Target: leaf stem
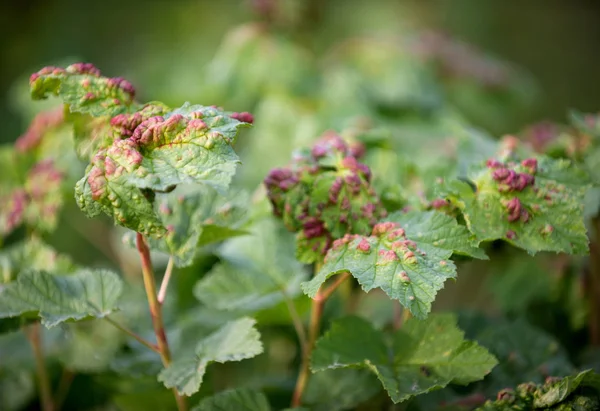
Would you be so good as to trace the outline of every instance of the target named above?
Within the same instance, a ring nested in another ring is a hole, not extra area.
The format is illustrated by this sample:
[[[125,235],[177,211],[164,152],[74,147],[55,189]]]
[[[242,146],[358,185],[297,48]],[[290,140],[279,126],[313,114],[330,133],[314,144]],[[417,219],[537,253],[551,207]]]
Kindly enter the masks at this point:
[[[281,288],[281,292],[288,309],[294,327],[299,340],[302,353],[307,349],[307,338],[305,329],[301,319],[295,307],[293,301],[289,297],[285,289]]]
[[[320,289],[312,302],[311,308],[310,323],[308,335],[308,342],[303,353],[301,366],[293,395],[291,407],[299,407],[301,404],[302,396],[309,378],[309,370],[310,360],[315,344],[317,338],[319,334],[321,321],[324,307],[326,301],[333,293],[339,285],[343,283],[345,279],[349,277],[349,273],[347,272],[342,274],[332,283],[328,287]],[[321,264],[315,264],[315,274],[320,270]]]
[[[39,322],[28,327],[25,332],[30,342],[33,351],[36,367],[36,371],[38,380],[41,409],[44,411],[54,411],[54,405],[52,397],[50,382],[48,374],[46,369]]]
[[[174,263],[174,257],[170,256],[161,284],[158,294],[157,301],[158,299],[159,304],[163,304],[166,296],[168,285],[173,271]]]
[[[55,401],[55,409],[60,410],[66,398],[70,388],[75,375],[74,371],[64,368],[62,373],[56,393],[54,397]]]
[[[126,327],[114,320],[108,317],[104,317],[105,320],[121,331],[127,334],[138,341],[143,345],[155,352],[160,353],[158,346],[155,344],[153,344]]]
[[[156,286],[149,249],[141,233],[136,233],[136,245],[141,259],[143,279],[149,305],[150,312],[155,333],[157,340],[158,351],[160,355],[162,362],[165,367],[169,366],[171,362],[171,356],[166,334],[164,327],[162,316],[162,308],[157,297]],[[178,411],[184,411],[188,409],[184,398],[178,394],[177,389],[172,389],[177,403]]]

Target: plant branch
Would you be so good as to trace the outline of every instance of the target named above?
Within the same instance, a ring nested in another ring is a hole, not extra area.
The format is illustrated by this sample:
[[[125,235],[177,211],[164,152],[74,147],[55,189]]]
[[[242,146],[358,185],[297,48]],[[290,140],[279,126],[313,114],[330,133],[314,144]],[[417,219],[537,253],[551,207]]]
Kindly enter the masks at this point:
[[[161,284],[158,294],[157,301],[158,299],[159,304],[163,304],[165,299],[168,286],[173,271],[174,263],[174,257],[170,256]]]
[[[343,283],[345,279],[349,277],[349,273],[347,272],[337,277],[333,283],[327,287],[318,291],[312,302],[311,309],[310,323],[308,335],[308,342],[303,353],[301,366],[299,374],[291,403],[292,407],[299,407],[301,404],[302,396],[307,384],[309,375],[309,368],[310,360],[315,343],[320,331],[320,327],[324,306],[327,300],[333,293],[339,285]],[[315,264],[315,274],[320,270],[320,264]]]
[[[157,297],[156,286],[149,249],[142,234],[136,233],[136,245],[141,259],[143,279],[148,301],[154,330],[157,340],[158,351],[160,355],[162,362],[165,367],[169,366],[171,362],[171,356],[162,317],[162,308]],[[178,394],[177,390],[173,389],[179,411],[184,411],[188,409],[184,398]]]
[[[24,330],[30,342],[33,351],[36,367],[36,371],[38,380],[41,409],[44,411],[54,411],[54,405],[52,397],[50,382],[45,364],[45,360],[43,352],[41,335],[39,323],[35,323]]]
[[[158,346],[155,344],[153,344],[137,334],[131,330],[122,325],[116,321],[108,317],[104,317],[105,320],[121,331],[127,334],[148,348],[158,353],[160,353]]]

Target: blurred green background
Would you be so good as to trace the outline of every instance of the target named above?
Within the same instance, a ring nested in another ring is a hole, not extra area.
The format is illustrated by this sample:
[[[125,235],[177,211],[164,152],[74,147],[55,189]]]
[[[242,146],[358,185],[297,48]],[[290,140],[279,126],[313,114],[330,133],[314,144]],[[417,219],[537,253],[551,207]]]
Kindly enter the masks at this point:
[[[14,104],[15,86],[24,85],[29,74],[47,64],[76,60],[93,62],[109,75],[121,75],[136,84],[141,101],[152,99],[178,103],[182,100],[197,101],[197,96],[202,95],[204,66],[212,58],[224,35],[232,28],[242,23],[257,20],[252,0],[228,0],[212,1],[194,0],[150,1],[5,0],[0,3],[0,120],[3,124],[2,141],[12,141],[25,129],[27,119],[21,118]],[[330,0],[324,1],[280,0],[291,16],[305,19],[301,28],[308,48],[315,53],[323,53],[339,40],[352,36],[377,33],[398,34],[408,27],[442,29],[499,57],[521,66],[535,78],[543,94],[533,106],[493,130],[500,133],[511,132],[527,123],[544,119],[562,120],[570,107],[592,112],[600,106],[600,82],[597,77],[600,70],[600,2],[593,0],[531,0],[527,1],[431,0],[396,1],[392,0]],[[247,107],[227,107],[236,110],[251,109]]]
[[[389,127],[403,151],[387,163],[375,155],[381,193],[394,195],[385,185],[401,184],[405,170],[397,165],[423,161],[423,170],[440,158],[416,146],[431,146],[452,156],[452,140],[445,137],[452,125],[463,125],[462,116],[496,136],[521,130],[525,125],[543,120],[565,121],[569,109],[596,113],[600,108],[600,0],[404,0],[199,0],[145,1],[5,0],[0,3],[0,142],[14,142],[43,104],[28,102],[28,76],[46,65],[66,65],[78,61],[93,62],[106,76],[122,76],[136,85],[138,101],[159,100],[178,108],[184,101],[205,105],[218,104],[232,111],[250,111],[256,115],[255,127],[241,136],[239,146],[243,162],[235,183],[252,192],[271,167],[286,164],[292,146],[305,145],[329,127],[341,131],[350,124],[343,122],[357,114],[375,119],[373,124]],[[576,356],[585,318],[578,289],[570,293],[550,272],[559,265],[552,255],[529,259],[524,252],[493,248],[488,251],[500,256],[492,264],[461,261],[459,283],[449,282],[437,300],[435,310],[473,308],[512,315],[537,300],[553,299],[556,287],[571,317],[549,311],[547,303],[533,306],[536,325],[551,331]],[[412,56],[389,45],[423,29],[436,29],[447,33],[521,69],[500,91],[431,73],[430,67],[412,63]],[[81,264],[117,267],[134,282],[139,271],[136,255],[121,244],[122,230],[113,230],[111,220],[89,220],[73,205],[71,193],[57,232],[46,240],[59,250],[69,253]],[[170,404],[170,395],[152,379],[117,379],[109,372],[97,375],[82,373],[74,381],[67,409],[84,409],[109,402],[119,404],[119,409],[136,410],[142,396],[154,407],[158,397]],[[177,272],[178,307],[172,307],[171,317],[194,318],[198,304],[190,291],[196,281],[216,261],[210,253],[193,267]],[[290,385],[294,376],[287,367],[294,357],[291,329],[277,329],[265,337],[282,357],[272,363],[283,368],[270,370],[277,380],[286,374]],[[392,317],[391,303],[372,294],[361,301],[363,313],[383,323]],[[279,11],[273,30],[239,29],[242,25],[266,19],[258,10],[275,2]],[[386,36],[389,43],[347,41],[363,37]],[[32,386],[24,401],[34,403]],[[234,380],[216,383],[218,387],[235,384]],[[574,338],[566,323],[580,332]],[[267,367],[262,363],[250,363],[258,370]],[[465,320],[463,329],[477,328]],[[156,261],[158,269],[166,263],[165,259]],[[424,145],[420,132],[430,139]],[[155,396],[147,396],[145,390],[154,390]],[[29,357],[29,347],[21,347]]]

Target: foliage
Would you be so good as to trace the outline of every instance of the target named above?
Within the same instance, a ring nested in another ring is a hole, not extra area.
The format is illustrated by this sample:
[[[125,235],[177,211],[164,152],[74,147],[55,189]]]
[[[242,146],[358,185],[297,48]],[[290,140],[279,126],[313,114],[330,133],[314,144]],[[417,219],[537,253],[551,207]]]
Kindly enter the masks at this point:
[[[218,106],[137,101],[134,86],[126,79],[106,77],[89,62],[42,69],[29,78],[31,97],[57,106],[39,113],[15,144],[0,147],[0,237],[0,408],[10,410],[30,409],[37,400],[42,410],[75,409],[255,410],[336,410],[395,409],[424,410],[597,409],[600,377],[586,366],[594,361],[578,354],[600,344],[600,264],[598,257],[600,186],[600,115],[572,113],[569,125],[534,126],[499,140],[468,120],[477,109],[464,103],[472,97],[496,115],[501,104],[525,105],[528,79],[516,69],[439,33],[411,33],[400,40],[367,38],[343,42],[321,56],[308,50],[299,23],[282,24],[290,15],[270,2],[254,2],[265,24],[252,23],[232,31],[202,75],[203,89],[197,99],[249,111],[226,111]],[[476,311],[474,315],[447,313],[458,306],[447,301],[462,299]]]

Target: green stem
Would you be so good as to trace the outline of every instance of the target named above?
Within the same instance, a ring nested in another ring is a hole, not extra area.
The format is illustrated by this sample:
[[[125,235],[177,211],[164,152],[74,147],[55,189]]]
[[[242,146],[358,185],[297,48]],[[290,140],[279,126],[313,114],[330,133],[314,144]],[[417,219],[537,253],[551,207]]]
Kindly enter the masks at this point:
[[[43,411],[54,411],[54,405],[52,397],[50,382],[48,374],[46,369],[44,356],[43,352],[41,335],[39,322],[30,326],[25,332],[30,342],[33,352],[36,366],[36,370],[38,381],[41,406]]]
[[[294,327],[300,343],[301,351],[304,352],[307,348],[307,339],[306,332],[301,319],[295,307],[293,302],[286,293],[285,289],[281,288],[281,292],[288,309]]]
[[[154,330],[157,340],[158,351],[160,355],[162,362],[165,367],[169,366],[171,362],[171,356],[163,321],[162,316],[162,307],[158,300],[154,275],[150,255],[150,251],[146,243],[142,234],[137,233],[136,238],[136,245],[141,259],[143,279],[148,301]],[[173,388],[173,391],[179,411],[184,411],[188,409],[184,398],[178,394],[177,390]]]
[[[160,353],[158,346],[149,342],[134,332],[130,330],[116,321],[108,317],[104,317],[105,320],[118,329],[123,332],[135,339],[143,345],[147,347],[155,352]]]
[[[308,340],[305,351],[303,349],[302,361],[291,404],[292,407],[299,407],[301,404],[302,396],[309,378],[309,370],[310,360],[315,344],[317,338],[319,334],[321,321],[324,307],[326,301],[333,293],[339,285],[343,283],[346,278],[348,278],[349,273],[343,273],[337,277],[335,281],[330,286],[320,289],[315,297],[312,301],[310,321],[308,336]],[[320,264],[315,264],[315,274],[320,270]]]

